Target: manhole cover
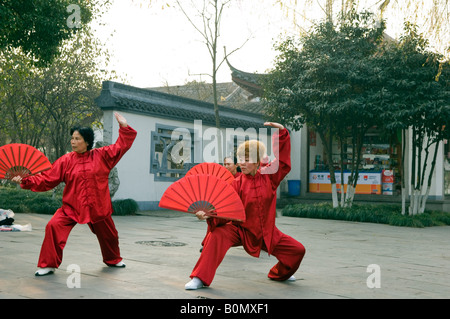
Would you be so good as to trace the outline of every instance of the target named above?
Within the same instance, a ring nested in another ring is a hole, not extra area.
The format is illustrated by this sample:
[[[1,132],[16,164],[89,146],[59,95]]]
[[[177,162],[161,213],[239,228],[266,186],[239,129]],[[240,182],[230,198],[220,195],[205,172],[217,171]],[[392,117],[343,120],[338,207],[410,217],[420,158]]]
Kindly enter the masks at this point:
[[[150,246],[156,246],[173,247],[177,247],[184,246],[187,244],[180,242],[161,241],[137,241],[136,244],[140,244]]]

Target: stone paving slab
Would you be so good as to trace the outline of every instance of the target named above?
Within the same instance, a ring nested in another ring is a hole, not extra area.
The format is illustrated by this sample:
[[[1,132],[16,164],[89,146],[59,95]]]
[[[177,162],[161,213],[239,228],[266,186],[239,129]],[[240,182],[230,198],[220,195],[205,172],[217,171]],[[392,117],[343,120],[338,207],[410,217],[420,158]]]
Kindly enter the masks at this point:
[[[193,291],[184,291],[184,285],[189,279],[189,275],[199,256],[199,248],[206,231],[206,222],[198,221],[193,215],[169,211],[143,212],[136,216],[113,216],[119,235],[121,252],[127,267],[123,269],[108,268],[102,262],[98,242],[87,225],[78,225],[74,227],[64,251],[63,263],[53,276],[34,277],[37,260],[44,235],[45,225],[52,216],[36,214],[16,214],[14,223],[22,225],[31,223],[33,230],[29,232],[0,232],[0,299],[111,299],[180,299],[189,300],[209,298],[214,299],[354,299],[420,299],[450,298],[450,226],[423,228],[419,229],[376,224],[288,217],[279,216],[276,223],[279,229],[300,241],[306,248],[306,255],[297,273],[295,282],[274,282],[267,278],[268,271],[277,261],[263,252],[260,258],[251,257],[240,247],[231,248],[219,268],[211,287]],[[77,283],[74,278],[79,278],[79,288],[69,288]],[[380,288],[368,287],[379,282]]]

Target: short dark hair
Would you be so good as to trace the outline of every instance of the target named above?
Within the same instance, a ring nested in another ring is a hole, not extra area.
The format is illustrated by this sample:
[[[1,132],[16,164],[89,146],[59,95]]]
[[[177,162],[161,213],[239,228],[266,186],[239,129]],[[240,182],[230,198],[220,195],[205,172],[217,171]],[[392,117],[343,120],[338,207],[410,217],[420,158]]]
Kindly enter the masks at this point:
[[[70,129],[70,135],[72,136],[75,131],[79,131],[78,132],[83,138],[87,144],[87,150],[91,150],[93,147],[94,137],[94,133],[92,129],[93,128],[87,127],[75,126]]]
[[[227,158],[233,161],[235,166],[238,162],[238,161],[236,156],[228,156],[224,157],[224,162]]]

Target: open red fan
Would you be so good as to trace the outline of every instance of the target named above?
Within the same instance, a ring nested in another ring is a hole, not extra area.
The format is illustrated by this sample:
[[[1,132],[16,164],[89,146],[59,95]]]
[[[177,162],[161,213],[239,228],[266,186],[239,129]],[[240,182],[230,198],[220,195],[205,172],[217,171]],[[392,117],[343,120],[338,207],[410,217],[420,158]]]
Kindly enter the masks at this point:
[[[234,177],[231,172],[230,172],[223,166],[219,164],[215,163],[204,162],[206,163],[201,163],[196,165],[189,170],[186,174],[185,176],[187,176],[199,174],[203,174],[215,176],[225,181],[230,184],[234,179]]]
[[[199,211],[204,211],[209,216],[233,220],[245,221],[245,211],[241,199],[232,187],[225,181],[211,175],[198,174],[200,175],[194,175],[186,176],[175,182],[166,190],[161,199],[159,205],[160,207],[194,214]]]
[[[15,144],[8,144],[0,147],[0,179],[11,179],[16,176],[21,176],[22,178],[39,173],[46,170],[50,169],[52,165],[44,154],[30,145],[13,143]]]

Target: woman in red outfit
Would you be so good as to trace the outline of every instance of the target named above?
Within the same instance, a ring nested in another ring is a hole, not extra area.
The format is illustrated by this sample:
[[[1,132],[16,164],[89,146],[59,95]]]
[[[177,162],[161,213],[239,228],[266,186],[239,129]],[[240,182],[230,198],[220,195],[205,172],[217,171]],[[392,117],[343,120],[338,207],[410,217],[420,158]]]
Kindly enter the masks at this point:
[[[70,232],[77,223],[88,224],[91,230],[98,238],[104,262],[109,266],[125,267],[120,254],[118,239],[118,233],[111,217],[112,207],[108,184],[108,177],[111,170],[130,148],[137,134],[135,130],[128,125],[126,119],[117,113],[114,114],[119,124],[119,136],[115,144],[92,150],[93,142],[93,131],[89,128],[74,128],[70,131],[72,135],[71,142],[73,152],[64,155],[54,162],[51,169],[35,176],[24,178],[17,177],[13,180],[20,184],[23,189],[29,189],[35,192],[41,192],[50,190],[62,182],[66,184],[63,192],[62,207],[57,210],[47,225],[38,263],[39,268],[36,272],[37,276],[51,274],[62,262],[63,250]]]
[[[248,141],[242,144],[238,149],[237,155],[240,163],[242,174],[231,183],[239,195],[244,205],[246,216],[246,222],[230,222],[226,220],[217,218],[208,218],[203,211],[196,214],[199,219],[207,219],[210,230],[207,235],[202,253],[191,274],[191,281],[185,285],[185,289],[196,289],[210,285],[219,266],[229,248],[233,246],[242,245],[248,254],[258,258],[262,249],[277,258],[278,262],[270,271],[268,275],[270,279],[281,281],[288,280],[295,280],[293,275],[299,267],[305,253],[305,249],[303,245],[291,237],[283,233],[275,226],[276,208],[276,195],[277,187],[290,170],[290,135],[283,125],[266,121],[265,125],[280,129],[273,137],[273,150],[277,157],[274,161],[261,168],[260,161],[265,154],[265,146],[259,141]],[[251,158],[256,153],[256,159]]]

